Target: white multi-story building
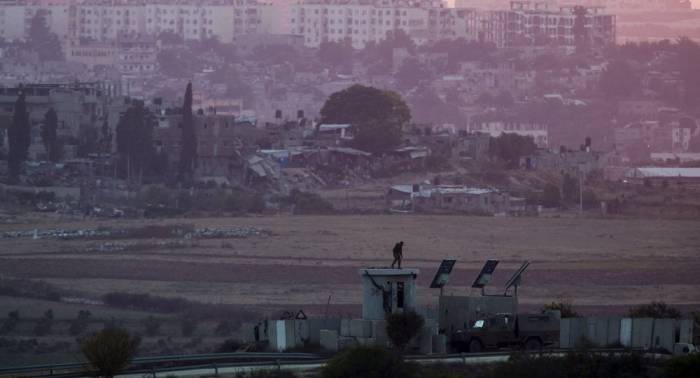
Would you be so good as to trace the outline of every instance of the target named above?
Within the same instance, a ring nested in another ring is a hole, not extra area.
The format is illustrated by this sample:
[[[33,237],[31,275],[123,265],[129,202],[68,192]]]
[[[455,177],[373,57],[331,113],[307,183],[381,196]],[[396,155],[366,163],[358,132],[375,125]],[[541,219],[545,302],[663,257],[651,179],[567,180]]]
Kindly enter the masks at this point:
[[[68,34],[70,0],[13,0],[11,1],[0,1],[0,38],[8,41],[21,40],[25,39],[29,30],[32,20],[38,12],[43,12],[48,27],[61,38],[66,38]]]
[[[303,0],[292,6],[289,19],[291,34],[303,35],[306,47],[317,47],[324,41],[340,42],[348,39],[354,48],[361,48],[371,42],[378,42],[386,38],[389,33],[402,30],[418,44],[438,39],[442,33],[451,36],[463,36],[467,31],[467,20],[456,20],[460,15],[466,19],[468,12],[448,9],[445,2],[438,0],[419,0],[415,1],[397,0],[375,0],[371,1],[353,0]]]
[[[555,6],[545,3],[522,1],[511,1],[508,9],[490,10],[471,8],[448,8],[442,1],[425,0],[419,1],[389,0],[301,0],[292,6],[290,14],[290,33],[303,36],[306,47],[317,47],[325,41],[341,42],[348,39],[354,48],[361,48],[371,42],[378,42],[386,38],[390,32],[403,31],[417,44],[444,39],[464,38],[468,40],[492,43],[499,47],[540,44],[574,45],[573,25],[577,16],[573,7]],[[604,13],[601,7],[587,7],[585,17],[586,34],[592,45],[601,46],[615,41],[615,16]]]
[[[272,14],[271,5],[260,3],[256,0],[195,0],[189,1],[167,0],[35,0],[13,0],[0,2],[0,37],[9,40],[21,40],[26,38],[31,20],[38,10],[45,12],[48,26],[63,41],[75,39],[103,41],[114,40],[120,37],[131,37],[147,35],[156,35],[163,32],[172,32],[187,40],[195,40],[215,37],[224,42],[233,42],[237,35],[266,32],[263,27],[276,24],[272,21],[263,23],[264,14]]]

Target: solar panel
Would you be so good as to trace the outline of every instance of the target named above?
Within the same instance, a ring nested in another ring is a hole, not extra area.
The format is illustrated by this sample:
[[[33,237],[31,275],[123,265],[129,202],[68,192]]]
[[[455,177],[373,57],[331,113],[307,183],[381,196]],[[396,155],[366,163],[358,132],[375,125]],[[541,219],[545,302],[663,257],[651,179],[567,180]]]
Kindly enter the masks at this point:
[[[472,285],[472,288],[484,288],[490,281],[493,273],[495,269],[499,262],[498,260],[487,260],[478,276]]]
[[[529,261],[525,261],[521,266],[511,277],[506,283],[505,286],[506,293],[508,289],[512,287],[515,287],[517,294],[517,287],[520,285],[521,281],[521,277],[524,272],[530,264],[530,262]]]
[[[449,276],[456,262],[456,259],[444,259],[441,263],[430,285],[430,288],[442,288],[447,284],[449,280]]]

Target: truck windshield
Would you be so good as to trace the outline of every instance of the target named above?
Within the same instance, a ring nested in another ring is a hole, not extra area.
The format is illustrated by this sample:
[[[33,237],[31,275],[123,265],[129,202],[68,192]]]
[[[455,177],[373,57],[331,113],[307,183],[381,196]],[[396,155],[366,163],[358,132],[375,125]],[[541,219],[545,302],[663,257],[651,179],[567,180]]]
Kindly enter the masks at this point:
[[[485,321],[483,320],[477,320],[472,327],[473,328],[484,328]]]

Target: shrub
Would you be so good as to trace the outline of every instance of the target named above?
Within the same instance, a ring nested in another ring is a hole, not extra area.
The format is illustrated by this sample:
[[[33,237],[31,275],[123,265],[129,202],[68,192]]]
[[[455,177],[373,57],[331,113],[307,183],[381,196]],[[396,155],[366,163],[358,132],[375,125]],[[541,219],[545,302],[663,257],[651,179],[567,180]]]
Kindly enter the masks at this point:
[[[38,281],[23,279],[0,277],[0,295],[15,297],[20,297],[33,298],[54,301],[59,301],[61,296],[57,288],[42,281]]]
[[[154,296],[147,294],[138,294],[114,292],[103,295],[102,299],[105,304],[110,306],[124,308],[146,311],[151,311],[165,313],[180,312],[184,311],[190,307],[190,302],[181,298],[170,298]]]
[[[6,334],[10,332],[15,329],[19,322],[20,317],[19,316],[19,310],[15,310],[8,313],[8,317],[0,326],[0,334]]]
[[[118,372],[127,367],[130,363],[136,351],[139,340],[130,336],[125,330],[116,328],[104,330],[94,334],[84,341],[81,350],[92,367],[96,369],[102,375],[106,377],[112,377]]]
[[[363,347],[355,347],[347,350],[334,356],[321,371],[321,378],[357,378],[361,377],[368,378],[409,378],[415,376],[415,369],[410,369],[410,366],[401,361],[398,357],[381,348]]]
[[[568,301],[560,301],[558,302],[552,302],[543,306],[543,310],[545,311],[549,310],[560,311],[561,318],[575,318],[580,316],[573,308],[573,304]]]
[[[697,376],[698,372],[700,372],[700,354],[694,354],[673,358],[665,363],[664,368],[665,377],[670,378],[681,378]]]
[[[86,310],[80,310],[78,313],[77,318],[71,321],[69,329],[69,333],[74,336],[78,335],[84,331],[87,327],[89,323],[89,319],[91,318],[91,312]]]
[[[490,372],[490,377],[529,378],[576,377],[605,377],[628,378],[642,378],[649,377],[648,364],[641,354],[627,353],[616,355],[605,355],[586,352],[569,353],[563,357],[545,356],[533,356],[525,354],[515,354],[506,362],[496,365]]]
[[[423,317],[413,311],[409,311],[404,313],[395,313],[387,317],[387,324],[386,326],[387,334],[393,345],[398,351],[403,351],[413,338],[419,333],[425,322]]]
[[[53,324],[53,318],[54,318],[52,309],[48,309],[44,314],[43,318],[39,320],[35,326],[34,331],[35,336],[44,336],[50,332]]]
[[[681,317],[681,312],[674,308],[669,306],[663,302],[652,302],[649,304],[641,305],[630,309],[629,315],[633,318],[654,318],[659,319],[666,318],[677,319]]]
[[[138,294],[115,292],[103,295],[102,299],[105,304],[114,307],[162,313],[180,313],[196,319],[227,319],[250,320],[259,318],[255,313],[242,309],[238,306],[233,304],[213,304],[196,302],[181,298],[171,298],[154,296],[147,294]]]
[[[242,345],[243,344],[239,341],[234,339],[227,339],[225,342],[220,345],[217,349],[217,353],[232,353],[238,351],[238,350]]]

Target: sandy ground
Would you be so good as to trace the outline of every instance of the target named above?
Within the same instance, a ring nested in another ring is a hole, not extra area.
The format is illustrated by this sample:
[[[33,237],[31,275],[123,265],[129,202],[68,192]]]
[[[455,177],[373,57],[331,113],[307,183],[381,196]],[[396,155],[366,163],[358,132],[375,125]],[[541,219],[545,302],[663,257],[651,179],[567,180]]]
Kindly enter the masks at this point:
[[[398,239],[406,242],[404,266],[420,268],[419,303],[433,307],[437,303],[437,292],[427,287],[442,258],[453,257],[459,260],[445,293],[460,295],[470,293],[469,287],[486,259],[495,258],[501,262],[487,291],[492,294],[503,293],[503,284],[525,259],[532,263],[524,278],[520,293],[521,303],[533,308],[554,300],[567,299],[586,312],[624,311],[624,307],[660,299],[688,310],[700,310],[700,221],[621,219],[556,219],[441,216],[275,216],[243,218],[188,219],[160,221],[98,221],[57,222],[50,220],[38,224],[0,225],[0,231],[39,228],[133,227],[145,223],[192,223],[199,227],[253,226],[271,231],[272,235],[226,240],[200,240],[185,248],[159,248],[130,252],[86,252],[85,248],[105,241],[67,241],[52,239],[0,239],[0,274],[45,280],[61,287],[97,296],[110,291],[146,292],[156,295],[185,297],[201,301],[231,303],[269,308],[303,308],[313,312],[353,312],[360,301],[359,268],[371,266],[388,266],[391,262],[391,248]]]

